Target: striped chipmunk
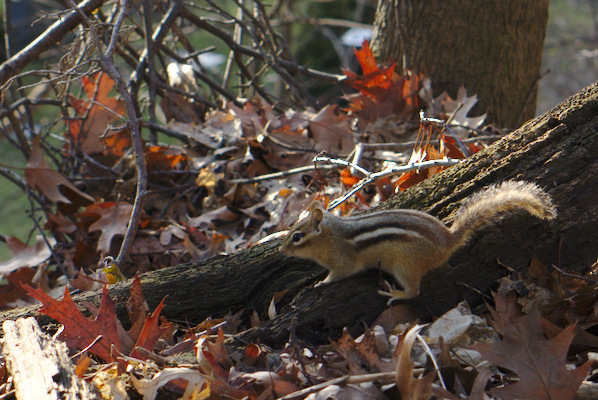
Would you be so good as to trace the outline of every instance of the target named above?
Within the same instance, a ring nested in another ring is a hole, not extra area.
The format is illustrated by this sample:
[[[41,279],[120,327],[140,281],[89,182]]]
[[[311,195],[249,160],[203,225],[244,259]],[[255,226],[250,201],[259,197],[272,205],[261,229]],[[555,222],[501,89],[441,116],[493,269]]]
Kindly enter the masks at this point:
[[[389,303],[396,299],[407,299],[419,295],[421,277],[427,272],[445,263],[453,252],[465,243],[475,231],[481,227],[495,222],[502,217],[522,210],[542,219],[552,219],[556,217],[556,210],[549,195],[535,184],[521,181],[508,181],[501,184],[491,186],[467,198],[457,212],[450,228],[433,216],[419,211],[403,209],[383,211],[348,217],[339,217],[325,211],[321,203],[317,201],[311,205],[308,216],[295,224],[284,238],[280,251],[287,255],[313,260],[329,270],[327,278],[318,284],[328,283],[357,273],[369,268],[379,268],[394,276],[404,290],[392,289],[388,292],[380,291],[379,293],[390,297]]]

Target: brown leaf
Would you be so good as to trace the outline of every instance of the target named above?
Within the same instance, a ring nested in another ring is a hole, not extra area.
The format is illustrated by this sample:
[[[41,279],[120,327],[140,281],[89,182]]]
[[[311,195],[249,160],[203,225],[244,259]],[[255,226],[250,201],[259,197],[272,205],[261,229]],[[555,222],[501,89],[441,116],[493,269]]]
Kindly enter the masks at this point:
[[[49,212],[46,213],[47,221],[44,225],[44,229],[46,229],[52,232],[56,232],[63,233],[67,234],[75,232],[77,229],[76,225],[61,213],[59,212],[55,214]]]
[[[101,231],[101,235],[96,249],[104,254],[109,254],[112,240],[116,235],[120,235],[124,236],[126,232],[133,207],[132,205],[122,202],[106,202],[101,204],[101,207],[97,208],[96,212],[100,215],[99,219],[89,226],[89,232],[97,231]]]
[[[417,379],[413,377],[413,372],[414,366],[411,357],[411,350],[418,335],[423,326],[416,325],[408,331],[397,347],[397,351],[400,351],[396,367],[396,380],[397,388],[401,395],[401,400],[426,400],[430,399],[432,392],[432,383],[435,377],[434,373],[430,373]]]
[[[28,246],[16,237],[11,237],[6,240],[7,247],[11,250],[13,257],[8,261],[0,263],[0,274],[6,274],[16,270],[22,267],[35,267],[48,259],[52,255],[52,251],[48,247],[45,241],[40,240],[33,246]]]
[[[335,153],[347,154],[351,152],[355,145],[351,131],[349,119],[344,113],[338,113],[336,106],[327,105],[311,118],[309,122],[309,129],[315,141],[317,151],[323,151]]]
[[[31,155],[28,161],[25,170],[25,178],[29,186],[39,190],[54,203],[60,202],[70,204],[74,201],[85,204],[93,203],[95,200],[90,196],[82,192],[73,185],[63,176],[59,172],[52,169],[43,158],[39,136],[33,139]],[[60,191],[61,186],[72,190],[68,193],[76,198],[69,198]]]
[[[353,338],[348,331],[345,329],[342,336],[335,342],[333,344],[336,350],[345,360],[350,374],[357,375],[365,374],[367,371],[362,366],[363,359],[357,348],[357,346]]]
[[[277,398],[290,394],[299,390],[299,387],[295,384],[287,380],[283,377],[275,373],[268,371],[258,371],[251,373],[243,373],[233,379],[231,383],[240,387],[245,387],[249,386],[260,390],[259,392],[265,393],[272,391],[275,393]]]
[[[484,359],[516,373],[519,378],[519,382],[490,390],[493,395],[505,399],[518,399],[527,398],[564,400],[573,398],[577,390],[586,376],[591,365],[591,361],[573,370],[569,370],[565,363],[569,347],[574,335],[575,325],[570,326],[552,340],[547,340],[541,332],[540,314],[537,307],[532,307],[527,314],[521,317],[514,316],[511,312],[505,313],[489,308],[494,320],[493,326],[504,337],[500,342],[489,344],[478,344],[472,347],[475,351],[479,351]]]
[[[84,291],[95,290],[103,287],[106,283],[99,280],[94,277],[87,275],[82,269],[76,272],[75,277],[70,280],[69,283],[72,287]]]
[[[35,269],[26,267],[22,267],[11,273],[3,277],[8,280],[9,284],[0,286],[0,307],[6,307],[8,303],[27,297],[27,293],[23,288],[20,283],[26,283],[30,284],[35,274]]]
[[[149,306],[148,306],[142,291],[140,279],[136,275],[131,285],[131,295],[126,304],[126,310],[132,325],[128,332],[129,336],[133,338],[138,338],[143,326],[145,320],[149,312]]]
[[[461,86],[458,91],[457,98],[454,100],[447,95],[441,101],[444,107],[447,116],[452,116],[451,122],[452,122],[465,127],[477,128],[482,125],[486,117],[486,114],[476,117],[468,117],[468,115],[471,110],[476,104],[478,99],[476,95],[468,97],[467,92],[464,86]],[[455,127],[454,130],[460,138],[466,138],[470,131],[459,127]]]

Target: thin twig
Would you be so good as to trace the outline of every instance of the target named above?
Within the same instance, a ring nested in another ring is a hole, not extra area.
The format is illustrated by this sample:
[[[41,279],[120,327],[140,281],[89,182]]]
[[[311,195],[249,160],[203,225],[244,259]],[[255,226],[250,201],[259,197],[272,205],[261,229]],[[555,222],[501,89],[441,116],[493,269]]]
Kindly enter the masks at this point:
[[[248,178],[234,179],[230,180],[230,183],[235,184],[242,184],[255,183],[268,180],[276,179],[280,179],[290,175],[316,170],[331,170],[339,168],[337,165],[327,165],[321,166],[309,165],[307,166],[299,167],[279,172],[257,176],[252,178]]]
[[[180,0],[173,0],[171,6],[158,25],[158,26],[154,32],[151,39],[153,43],[161,43],[168,32],[169,29],[174,23],[178,17],[181,9],[182,1]],[[129,85],[131,89],[131,93],[137,93],[141,80],[143,77],[148,64],[148,49],[144,49],[141,55],[137,68],[132,74]]]
[[[392,167],[379,172],[369,174],[352,187],[352,189],[343,196],[331,202],[328,207],[328,211],[334,209],[368,184],[378,179],[390,176],[401,174],[406,172],[434,167],[446,167],[456,165],[463,160],[451,159],[446,158],[444,159],[424,161],[399,167]],[[315,163],[324,161],[329,162],[329,158],[321,158],[318,156],[312,161]]]
[[[328,162],[328,163],[341,165],[346,167],[350,167],[360,171],[363,175],[370,176],[372,173],[363,168],[356,164],[343,160],[322,155],[318,155],[313,159],[314,164],[321,162]],[[322,167],[318,166],[318,170]]]
[[[145,35],[145,44],[147,51],[147,58],[149,77],[149,110],[148,110],[150,122],[155,124],[156,120],[156,96],[157,74],[156,74],[154,58],[155,58],[154,44],[151,33],[152,31],[152,23],[151,16],[152,8],[149,0],[143,0],[144,27]],[[150,128],[150,140],[153,145],[157,145],[157,132],[153,129]]]
[[[112,28],[112,36],[108,47],[105,53],[100,54],[99,62],[103,69],[110,77],[114,81],[124,103],[127,114],[128,120],[127,124],[131,132],[132,139],[137,171],[137,190],[133,207],[126,232],[118,255],[115,261],[118,268],[122,269],[127,259],[135,237],[143,209],[144,201],[148,194],[147,189],[147,169],[143,152],[143,145],[141,140],[140,123],[132,96],[128,89],[124,80],[120,73],[116,68],[113,62],[113,57],[121,26],[125,18],[127,10],[127,0],[120,0],[115,22]],[[89,26],[93,34],[95,31],[92,21],[85,15],[83,15],[84,20]],[[94,35],[94,39],[98,48],[103,48],[98,37]]]
[[[561,269],[555,265],[553,263],[552,268],[554,269],[562,276],[575,279],[581,280],[587,283],[594,285],[598,282],[596,279],[591,278],[583,276],[577,274],[569,273]]]

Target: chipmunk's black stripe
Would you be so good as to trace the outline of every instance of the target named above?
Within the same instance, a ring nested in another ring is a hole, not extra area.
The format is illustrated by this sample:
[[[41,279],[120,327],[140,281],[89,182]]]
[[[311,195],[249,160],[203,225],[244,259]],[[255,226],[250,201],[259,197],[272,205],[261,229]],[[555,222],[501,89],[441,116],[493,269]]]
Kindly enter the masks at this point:
[[[413,235],[408,233],[400,233],[390,233],[379,235],[373,237],[365,238],[361,240],[355,240],[355,244],[361,249],[369,247],[380,243],[389,240],[397,241],[397,240],[406,242],[413,240]]]
[[[380,223],[374,224],[356,229],[352,231],[353,236],[357,236],[365,233],[375,231],[380,229],[389,228],[393,228],[405,230],[409,230],[403,225],[396,222],[390,221],[386,221],[382,220]]]

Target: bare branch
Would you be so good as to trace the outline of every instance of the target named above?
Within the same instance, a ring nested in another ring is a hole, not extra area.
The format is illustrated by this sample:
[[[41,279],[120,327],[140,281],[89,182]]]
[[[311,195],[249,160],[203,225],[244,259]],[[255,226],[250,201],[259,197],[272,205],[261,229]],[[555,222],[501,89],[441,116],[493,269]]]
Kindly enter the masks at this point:
[[[15,55],[0,65],[0,87],[6,84],[9,79],[17,74],[28,64],[32,61],[39,59],[41,53],[60,42],[64,36],[82,22],[83,18],[77,11],[71,11],[70,13],[52,25],[42,34],[35,40]],[[88,15],[105,3],[104,0],[85,0],[77,6],[84,13]]]

